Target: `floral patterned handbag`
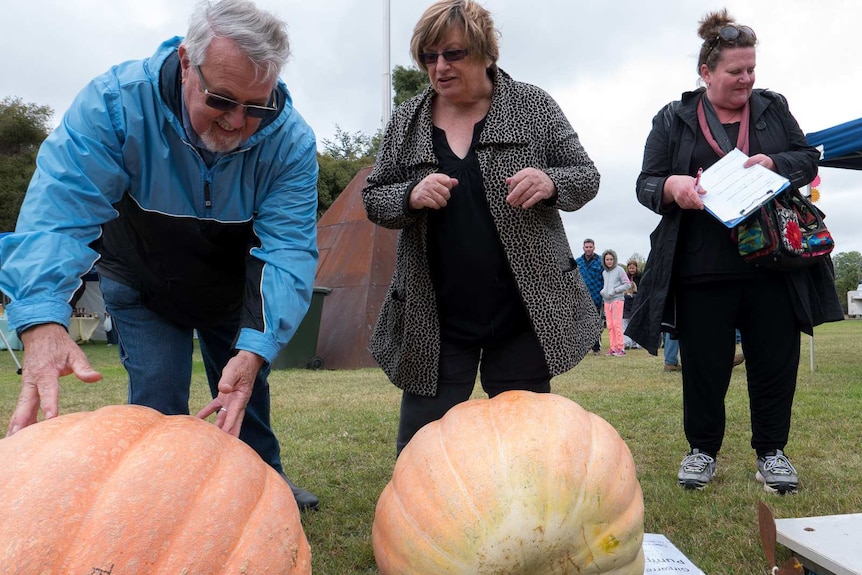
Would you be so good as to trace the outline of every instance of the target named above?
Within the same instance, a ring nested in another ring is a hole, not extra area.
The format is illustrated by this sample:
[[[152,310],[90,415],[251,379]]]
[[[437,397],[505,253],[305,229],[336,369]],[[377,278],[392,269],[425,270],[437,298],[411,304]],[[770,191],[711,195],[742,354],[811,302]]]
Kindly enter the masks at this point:
[[[786,270],[794,270],[812,265],[824,257],[828,257],[834,247],[834,241],[823,221],[825,215],[795,188],[780,195],[763,205],[760,210],[735,227],[731,234],[737,244],[740,255],[751,264],[771,269]]]

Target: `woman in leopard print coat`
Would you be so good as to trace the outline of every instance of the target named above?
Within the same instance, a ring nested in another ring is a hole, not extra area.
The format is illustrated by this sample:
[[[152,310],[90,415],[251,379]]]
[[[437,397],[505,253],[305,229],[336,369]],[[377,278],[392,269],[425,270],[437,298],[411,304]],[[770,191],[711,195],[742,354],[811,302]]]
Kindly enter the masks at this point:
[[[469,398],[481,360],[483,388],[491,395],[510,389],[550,390],[550,378],[570,369],[581,360],[602,329],[595,307],[576,267],[558,210],[578,210],[596,195],[600,176],[557,103],[540,88],[515,81],[496,66],[496,35],[486,10],[471,0],[442,0],[429,8],[416,27],[411,45],[414,58],[429,75],[432,86],[397,108],[386,130],[362,199],[371,222],[400,231],[395,272],[369,345],[372,353],[392,382],[403,391],[399,451],[420,426],[443,415],[451,405]],[[496,257],[500,261],[501,278],[483,271]],[[459,391],[450,393],[450,372],[460,370]],[[477,308],[492,316],[487,330],[479,324]],[[495,309],[505,316],[506,337],[501,336]],[[475,172],[464,166],[472,160]]]

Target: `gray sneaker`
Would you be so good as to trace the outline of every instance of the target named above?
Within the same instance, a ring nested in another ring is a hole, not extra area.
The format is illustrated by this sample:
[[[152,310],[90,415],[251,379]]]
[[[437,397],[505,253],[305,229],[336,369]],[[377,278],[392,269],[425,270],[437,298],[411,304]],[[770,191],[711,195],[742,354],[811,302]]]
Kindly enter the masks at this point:
[[[757,468],[756,479],[764,484],[764,490],[771,493],[776,492],[780,494],[791,493],[796,493],[798,488],[798,478],[796,470],[782,450],[769,451],[764,457],[758,457],[756,464]]]
[[[693,449],[690,453],[685,456],[681,463],[678,475],[678,484],[686,489],[696,489],[701,490],[714,478],[716,471],[716,462],[715,458],[697,449]]]

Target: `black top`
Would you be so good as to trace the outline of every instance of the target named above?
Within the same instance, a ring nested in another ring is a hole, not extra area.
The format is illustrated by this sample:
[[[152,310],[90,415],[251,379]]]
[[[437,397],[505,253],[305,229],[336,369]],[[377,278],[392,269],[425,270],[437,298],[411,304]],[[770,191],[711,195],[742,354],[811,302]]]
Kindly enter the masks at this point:
[[[434,126],[433,131],[433,149],[442,173],[458,180],[458,185],[451,190],[451,197],[444,209],[429,210],[428,237],[430,270],[435,289],[443,339],[480,346],[492,345],[527,329],[529,322],[487,203],[482,175],[475,147],[484,125],[484,120],[475,125],[472,143],[466,157],[461,159],[450,149],[444,131]]]
[[[677,279],[684,283],[694,283],[724,279],[737,279],[758,274],[757,269],[745,262],[738,252],[737,243],[731,238],[731,230],[705,210],[683,210],[675,261]],[[689,173],[694,175],[700,167],[707,168],[718,161],[719,157],[707,142],[701,131],[698,130]],[[755,130],[750,130],[749,143],[749,155],[760,153],[760,148]],[[731,142],[736,142],[739,130],[739,123],[723,125]]]

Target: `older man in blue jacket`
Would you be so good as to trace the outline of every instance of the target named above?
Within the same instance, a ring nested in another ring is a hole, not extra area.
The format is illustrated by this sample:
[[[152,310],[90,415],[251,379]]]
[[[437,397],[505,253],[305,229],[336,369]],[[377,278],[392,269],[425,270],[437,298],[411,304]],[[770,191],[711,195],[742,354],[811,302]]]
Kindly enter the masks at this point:
[[[57,129],[45,141],[14,232],[0,242],[0,288],[12,298],[7,317],[25,345],[22,391],[7,432],[11,434],[36,421],[40,408],[47,419],[58,415],[59,376],[70,374],[90,383],[101,378],[67,333],[73,297],[84,274],[96,264],[107,309],[119,338],[120,357],[129,375],[129,402],[149,406],[167,414],[188,413],[194,334],[198,337],[213,399],[198,415],[204,417],[216,413],[216,425],[247,443],[283,476],[279,444],[270,426],[268,367],[296,330],[309,305],[317,259],[316,237],[317,179],[316,142],[312,130],[293,107],[290,93],[277,76],[290,54],[285,24],[247,0],[223,0],[199,5],[185,38],[168,39],[149,59],[121,63],[88,84],[76,98]],[[316,507],[316,496],[291,484],[300,508]]]

